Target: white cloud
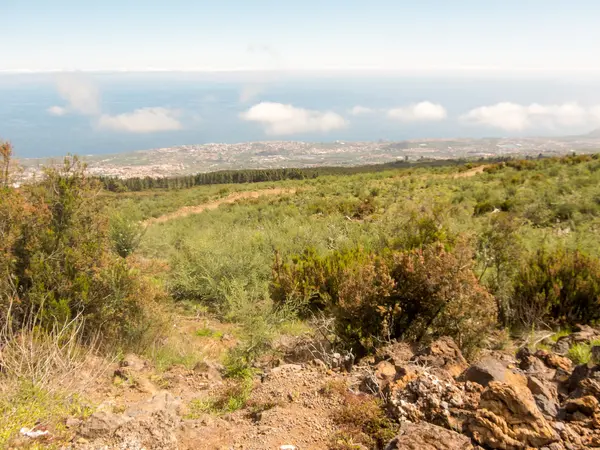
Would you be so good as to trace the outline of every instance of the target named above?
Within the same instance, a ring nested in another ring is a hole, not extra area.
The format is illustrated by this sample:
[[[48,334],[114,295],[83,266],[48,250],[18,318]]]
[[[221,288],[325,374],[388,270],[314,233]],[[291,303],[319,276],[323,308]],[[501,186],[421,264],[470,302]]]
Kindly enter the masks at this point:
[[[66,108],[58,106],[53,106],[49,108],[48,107],[47,112],[50,114],[56,116],[62,116],[67,115],[68,111]]]
[[[149,133],[163,131],[171,131],[183,129],[182,123],[178,120],[179,115],[179,111],[160,107],[154,107],[152,108],[144,108],[135,110],[132,112],[115,115],[104,114],[99,117],[98,122],[98,127],[106,129],[135,133]]]
[[[95,85],[89,80],[80,75],[68,74],[62,74],[57,77],[57,89],[59,93],[67,103],[66,109],[80,114],[89,115],[98,115],[100,112],[100,97],[99,92]]]
[[[489,126],[507,131],[521,131],[532,128],[565,129],[589,126],[597,126],[600,122],[600,106],[585,108],[576,103],[566,103],[559,105],[543,105],[535,103],[528,105],[524,105],[508,102],[502,102],[494,105],[484,106],[473,109],[462,116],[461,120],[466,123]]]
[[[324,112],[294,107],[293,105],[269,102],[262,102],[251,107],[248,111],[241,114],[241,119],[261,123],[265,128],[266,133],[272,135],[285,135],[309,132],[327,132],[345,127],[347,123],[343,117],[336,113],[329,111]]]
[[[353,107],[353,108],[349,110],[349,113],[354,116],[366,115],[371,114],[375,112],[375,110],[371,108],[358,105]]]
[[[446,110],[442,105],[433,103],[428,101],[425,101],[405,107],[401,107],[388,110],[388,116],[389,118],[405,122],[428,121],[439,121],[444,119],[448,116]]]

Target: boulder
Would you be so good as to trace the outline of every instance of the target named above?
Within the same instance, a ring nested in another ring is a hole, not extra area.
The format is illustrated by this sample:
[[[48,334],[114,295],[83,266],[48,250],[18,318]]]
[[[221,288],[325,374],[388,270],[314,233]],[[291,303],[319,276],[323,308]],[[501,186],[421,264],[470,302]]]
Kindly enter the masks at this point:
[[[432,424],[424,423],[415,424],[408,422],[404,422],[401,427],[399,434],[384,448],[387,450],[471,450],[474,448],[469,438],[456,432]]]
[[[461,379],[468,381],[474,382],[486,387],[493,381],[498,382],[514,384],[518,384],[523,386],[527,386],[527,380],[525,376],[514,369],[509,368],[507,363],[491,356],[486,356],[476,363],[472,365],[462,374]]]
[[[513,383],[490,381],[486,390],[482,393],[478,409],[476,414],[467,425],[468,430],[475,440],[481,445],[496,449],[516,450],[531,447],[541,447],[559,441],[559,436],[550,425],[539,410],[532,395],[527,386],[519,382]]]
[[[447,372],[453,377],[460,375],[468,366],[467,362],[460,350],[452,338],[448,337],[442,337],[434,342],[423,350],[418,353],[411,359],[416,363],[434,368],[441,369]]]

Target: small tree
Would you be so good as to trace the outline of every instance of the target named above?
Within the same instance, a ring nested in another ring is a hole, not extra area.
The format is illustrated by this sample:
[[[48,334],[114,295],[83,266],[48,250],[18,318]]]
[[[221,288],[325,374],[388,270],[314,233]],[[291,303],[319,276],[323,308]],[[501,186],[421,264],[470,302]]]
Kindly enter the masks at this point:
[[[496,298],[499,317],[499,322],[506,324],[510,319],[511,312],[509,303],[513,288],[512,281],[519,266],[514,262],[519,261],[522,250],[518,232],[520,224],[517,218],[508,213],[500,212],[490,218],[479,237],[477,245],[477,258],[479,265],[479,281],[485,283]]]
[[[1,170],[0,177],[0,187],[5,187],[9,186],[10,176],[9,178],[11,161],[13,153],[13,148],[10,142],[4,141],[0,141],[0,157],[2,157],[0,169]]]

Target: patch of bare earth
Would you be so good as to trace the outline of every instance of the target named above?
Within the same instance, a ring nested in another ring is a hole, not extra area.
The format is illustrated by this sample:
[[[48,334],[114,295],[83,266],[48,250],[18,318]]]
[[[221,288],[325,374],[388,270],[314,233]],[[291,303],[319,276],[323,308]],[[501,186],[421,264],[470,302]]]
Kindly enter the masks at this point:
[[[145,221],[144,224],[147,225],[165,222],[178,218],[185,217],[189,215],[202,213],[207,210],[213,210],[224,204],[231,204],[246,199],[256,199],[265,196],[274,196],[286,194],[292,194],[296,192],[296,189],[273,188],[254,191],[246,191],[233,193],[223,198],[217,199],[203,204],[192,206],[185,206],[175,211],[156,218],[152,218]]]

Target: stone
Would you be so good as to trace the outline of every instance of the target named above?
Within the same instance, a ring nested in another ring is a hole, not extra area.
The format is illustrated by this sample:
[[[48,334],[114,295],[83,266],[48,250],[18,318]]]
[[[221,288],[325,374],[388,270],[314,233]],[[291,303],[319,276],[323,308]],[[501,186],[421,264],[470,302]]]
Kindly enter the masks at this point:
[[[396,367],[391,363],[387,361],[382,361],[376,365],[375,370],[375,375],[378,380],[389,381],[393,381],[396,376]]]
[[[570,371],[572,368],[572,361],[565,357],[543,350],[538,350],[535,354],[536,357],[540,359],[549,367],[553,369],[561,369],[565,371]]]
[[[468,368],[461,377],[466,381],[472,381],[486,387],[493,381],[514,384],[527,385],[527,379],[523,374],[516,372],[508,367],[507,363],[490,356],[482,359]]]
[[[534,399],[539,409],[546,418],[552,419],[558,416],[558,407],[557,403],[553,400],[547,397],[537,394],[539,395],[534,395]]]
[[[569,336],[564,336],[560,338],[559,338],[557,342],[553,345],[552,350],[556,353],[560,355],[565,355],[567,354],[569,350],[571,345],[571,341]]]
[[[511,450],[521,449],[525,447],[541,447],[559,441],[559,437],[539,410],[533,397],[527,386],[520,383],[505,383],[492,380],[481,396],[479,406],[476,414],[466,426],[476,442],[484,446],[492,448]]]
[[[139,372],[144,369],[146,365],[145,361],[140,358],[134,354],[127,354],[119,364],[121,368],[126,368],[130,371]]]
[[[596,363],[600,363],[600,346],[596,345],[593,345],[591,349],[591,353],[592,361]]]
[[[449,373],[453,377],[460,375],[468,366],[467,362],[460,350],[452,338],[448,337],[442,337],[431,344],[412,358],[412,362],[430,367],[441,369]]]
[[[572,343],[581,343],[588,342],[592,340],[598,336],[598,332],[590,326],[586,325],[576,325],[574,328],[575,332],[570,335],[569,337]]]
[[[107,411],[97,411],[91,415],[87,421],[83,424],[80,430],[81,437],[92,438],[110,436],[119,428],[132,419],[130,418]]]
[[[402,365],[413,358],[414,352],[410,344],[403,342],[395,342],[379,349],[377,351],[375,355],[375,363],[382,361],[388,361],[395,365]]]
[[[573,414],[576,412],[580,412],[586,416],[590,417],[594,415],[597,410],[599,405],[598,401],[595,397],[591,396],[587,396],[574,399],[569,399],[564,403],[563,407],[565,411],[569,414]]]
[[[555,400],[557,397],[556,387],[547,383],[542,382],[541,380],[534,376],[529,375],[527,378],[527,385],[529,389],[533,395],[540,395],[546,398]]]
[[[202,374],[208,381],[217,382],[222,382],[222,377],[221,373],[223,369],[221,365],[204,361],[197,363],[194,367],[194,371]]]
[[[428,423],[419,423],[403,422],[400,429],[399,435],[386,445],[385,450],[473,450],[474,448],[469,438],[456,432]]]

